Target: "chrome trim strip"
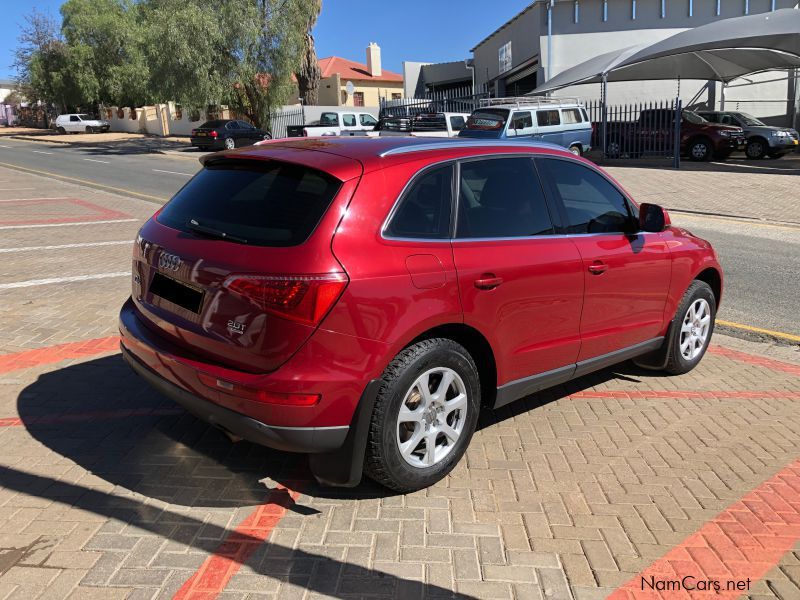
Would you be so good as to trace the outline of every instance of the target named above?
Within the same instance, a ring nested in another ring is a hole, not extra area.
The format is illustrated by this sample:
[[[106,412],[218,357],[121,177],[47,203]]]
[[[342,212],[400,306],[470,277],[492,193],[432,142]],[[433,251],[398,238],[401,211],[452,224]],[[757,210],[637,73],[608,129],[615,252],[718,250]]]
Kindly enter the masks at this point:
[[[351,427],[349,425],[337,426],[309,427],[297,427],[277,426],[275,425],[263,424],[270,429],[282,430],[295,431],[318,431],[347,430]]]
[[[515,147],[519,147],[531,149],[554,149],[569,152],[562,146],[546,142],[531,140],[512,140],[508,139],[502,140],[491,139],[483,140],[477,140],[473,138],[462,138],[458,141],[453,141],[448,138],[433,138],[425,139],[417,137],[418,143],[391,148],[381,152],[378,156],[382,158],[390,156],[401,155],[417,152],[465,148],[508,148],[511,153]]]

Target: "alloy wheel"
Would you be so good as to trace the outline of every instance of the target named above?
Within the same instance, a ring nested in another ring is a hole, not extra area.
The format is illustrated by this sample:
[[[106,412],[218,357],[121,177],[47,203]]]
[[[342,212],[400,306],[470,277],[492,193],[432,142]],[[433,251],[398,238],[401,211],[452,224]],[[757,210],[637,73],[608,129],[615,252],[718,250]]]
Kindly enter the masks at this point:
[[[697,159],[703,159],[707,156],[708,152],[708,146],[704,143],[700,142],[692,145],[692,156]]]
[[[753,141],[748,144],[746,148],[746,154],[748,158],[755,159],[759,159],[763,157],[765,153],[765,151],[762,143],[758,141]]]
[[[228,149],[234,149],[235,147],[235,140],[232,138],[226,138],[224,143],[227,150]]]
[[[693,301],[689,307],[684,317],[680,332],[680,352],[684,359],[689,360],[695,359],[704,349],[708,339],[711,322],[711,311],[708,301],[702,298]]]
[[[468,402],[465,384],[457,372],[447,367],[438,367],[429,370],[420,375],[409,388],[400,406],[397,422],[396,440],[401,455],[407,464],[417,468],[427,468],[439,463],[452,451],[462,434],[466,421]]]

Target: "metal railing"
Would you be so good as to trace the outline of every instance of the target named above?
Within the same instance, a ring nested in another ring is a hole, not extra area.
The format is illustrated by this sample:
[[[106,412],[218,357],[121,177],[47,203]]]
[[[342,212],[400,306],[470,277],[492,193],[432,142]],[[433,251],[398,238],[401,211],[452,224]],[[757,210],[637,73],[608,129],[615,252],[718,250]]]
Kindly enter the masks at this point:
[[[302,106],[298,108],[281,109],[275,112],[270,115],[270,131],[273,139],[288,138],[287,130],[287,126],[294,125],[305,125],[305,114]]]
[[[489,96],[488,92],[475,93],[471,85],[440,90],[427,90],[423,98],[412,98],[390,99],[383,97],[379,99],[380,117],[413,117],[420,114],[442,112],[470,113],[480,106],[480,101]]]
[[[533,96],[525,96],[521,97],[489,98],[480,99],[480,107],[487,107],[503,105],[510,105],[518,107],[528,107],[572,105],[581,103],[580,99],[576,97],[555,97]]]

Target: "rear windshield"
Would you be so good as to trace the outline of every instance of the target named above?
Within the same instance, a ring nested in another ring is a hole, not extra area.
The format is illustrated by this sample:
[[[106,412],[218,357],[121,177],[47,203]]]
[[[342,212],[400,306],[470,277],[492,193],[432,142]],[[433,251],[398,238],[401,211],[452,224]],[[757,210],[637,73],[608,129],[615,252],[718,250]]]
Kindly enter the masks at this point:
[[[470,130],[476,130],[493,131],[503,129],[509,113],[508,109],[481,109],[473,112],[467,120],[465,129]]]
[[[199,128],[205,128],[214,129],[222,127],[228,122],[224,120],[212,120],[204,123]]]
[[[339,189],[341,182],[322,171],[298,165],[274,161],[255,164],[248,162],[213,164],[203,169],[176,194],[157,217],[158,222],[175,229],[197,235],[222,238],[222,232],[230,241],[257,246],[292,246],[304,243],[319,222]]]

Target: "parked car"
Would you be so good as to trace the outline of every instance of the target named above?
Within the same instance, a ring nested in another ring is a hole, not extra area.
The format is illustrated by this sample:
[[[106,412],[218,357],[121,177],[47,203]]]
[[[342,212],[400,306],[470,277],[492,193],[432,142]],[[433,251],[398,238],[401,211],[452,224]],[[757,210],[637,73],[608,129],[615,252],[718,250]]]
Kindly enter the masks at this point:
[[[87,114],[75,114],[64,114],[57,116],[55,123],[56,130],[59,134],[72,133],[86,133],[107,132],[111,126],[108,121],[95,118]]]
[[[205,122],[199,127],[192,130],[190,134],[190,143],[201,150],[220,149],[232,149],[238,147],[252,145],[259,141],[272,139],[271,133],[257,128],[245,121],[229,119],[217,119]]]
[[[526,138],[545,141],[567,148],[574,154],[581,155],[591,149],[592,126],[585,109],[576,98],[562,98],[524,97],[492,99],[483,101],[484,106],[473,111],[465,126],[459,133],[459,137],[483,139],[503,139]]]
[[[469,116],[467,113],[438,112],[420,114],[413,117],[387,117],[380,119],[377,129],[380,136],[403,135],[434,137],[456,137],[464,127]]]
[[[759,159],[766,157],[779,158],[785,154],[797,149],[800,144],[800,137],[797,131],[790,128],[769,126],[758,119],[747,113],[726,111],[696,111],[700,116],[713,123],[742,127],[746,138],[746,144],[745,153],[748,158]]]
[[[321,113],[320,119],[305,125],[287,125],[287,137],[328,136],[337,136],[347,132],[372,131],[378,123],[378,119],[369,112],[345,109],[338,111],[328,111]]]
[[[641,110],[637,120],[632,122],[608,122],[606,156],[614,158],[626,155],[633,157],[666,151],[674,147],[675,123],[675,111],[667,108]],[[680,154],[694,161],[723,160],[729,157],[732,152],[745,149],[745,136],[741,127],[711,123],[693,111],[683,110],[681,114],[680,129]]]
[[[554,145],[521,140],[455,140],[400,137],[358,139],[333,137],[276,142],[202,158],[203,169],[142,227],[134,243],[132,293],[120,311],[122,354],[131,367],[156,389],[230,435],[282,450],[308,453],[317,480],[332,485],[357,485],[364,470],[373,479],[399,492],[422,488],[444,477],[462,457],[474,431],[481,405],[499,407],[548,387],[628,359],[671,374],[687,373],[699,363],[710,341],[722,290],[722,270],[711,244],[672,224],[665,210],[653,204],[637,205],[620,185],[598,167]]]

